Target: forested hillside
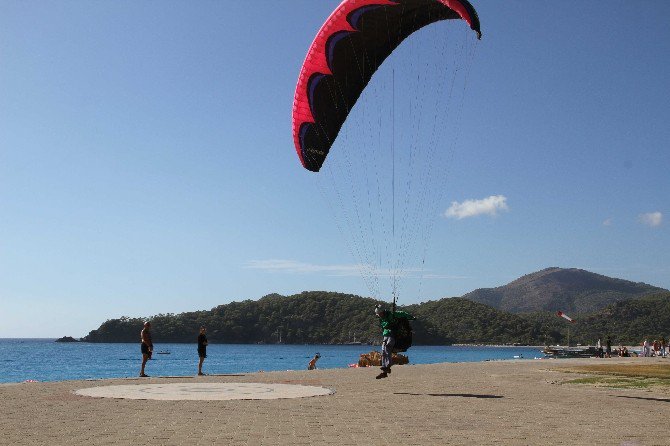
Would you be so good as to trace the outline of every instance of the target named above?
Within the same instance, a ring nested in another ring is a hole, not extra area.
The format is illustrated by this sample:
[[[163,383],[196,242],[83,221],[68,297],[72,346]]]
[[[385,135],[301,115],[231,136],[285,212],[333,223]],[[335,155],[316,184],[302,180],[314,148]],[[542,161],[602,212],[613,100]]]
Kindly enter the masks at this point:
[[[83,340],[91,342],[139,342],[139,334],[145,319],[151,320],[153,337],[155,342],[193,342],[201,325],[207,326],[209,341],[232,343],[346,343],[354,340],[368,342],[376,340],[378,336],[377,324],[374,314],[374,307],[378,302],[372,299],[331,292],[305,292],[294,296],[268,295],[257,301],[247,300],[219,306],[211,310],[177,314],[165,314],[144,318],[124,318],[108,320],[97,329],[90,332]]]
[[[573,343],[592,344],[610,334],[615,342],[638,344],[645,336],[651,339],[670,336],[670,293],[663,293],[642,299],[616,303],[598,312],[576,318],[576,323],[571,324],[549,312],[540,312],[517,315],[505,312],[461,298],[444,299],[405,307],[418,318],[413,324],[416,344],[435,345],[462,343],[508,344],[515,343],[539,345],[565,343],[569,327]],[[319,344],[346,343],[354,340],[370,343],[379,342],[381,338],[378,322],[372,313],[376,300],[329,292],[306,292],[292,296],[269,295],[257,301],[235,302],[206,311],[161,315],[146,318],[152,321],[154,342],[193,342],[201,325],[208,326],[210,341],[220,343],[300,343]],[[145,318],[123,317],[106,321],[97,329],[90,332],[83,340],[90,342],[139,342],[139,333]]]
[[[646,338],[650,341],[663,338],[670,339],[670,292],[665,292],[640,299],[618,302],[602,310],[579,319],[574,325],[573,331],[581,340],[589,340],[592,344],[599,338],[605,339],[605,336],[610,335],[614,344],[640,345]]]

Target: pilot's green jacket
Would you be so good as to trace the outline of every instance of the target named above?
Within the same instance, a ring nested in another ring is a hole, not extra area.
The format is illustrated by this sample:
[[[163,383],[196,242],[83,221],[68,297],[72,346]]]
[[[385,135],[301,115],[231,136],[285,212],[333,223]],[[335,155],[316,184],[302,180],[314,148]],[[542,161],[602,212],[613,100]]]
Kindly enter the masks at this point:
[[[416,319],[410,314],[406,312],[402,311],[398,311],[392,312],[387,310],[380,318],[380,325],[383,330],[382,335],[385,337],[390,336],[394,336],[393,331],[395,327],[396,320],[400,318],[404,318],[410,320]]]

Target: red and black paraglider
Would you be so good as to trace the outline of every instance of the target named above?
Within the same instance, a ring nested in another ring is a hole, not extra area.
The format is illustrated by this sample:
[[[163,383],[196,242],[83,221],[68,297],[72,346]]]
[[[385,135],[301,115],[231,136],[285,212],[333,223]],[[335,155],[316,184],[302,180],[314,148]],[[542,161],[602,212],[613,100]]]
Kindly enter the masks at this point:
[[[462,77],[464,96],[468,57],[470,43],[481,36],[479,18],[473,6],[466,0],[344,0],[330,15],[315,36],[300,70],[293,103],[292,120],[294,144],[302,166],[309,171],[320,173],[314,177],[352,256],[358,261],[356,267],[374,298],[386,294],[380,287],[380,278],[388,277],[395,305],[401,278],[419,279],[417,290],[420,295],[429,236],[443,190],[444,166],[452,145],[456,144],[460,117],[458,84]],[[456,130],[448,138],[442,139],[452,125]],[[420,30],[423,37],[407,38]],[[449,21],[462,26],[445,26]],[[396,132],[396,123],[405,129]],[[396,92],[396,68],[399,80]],[[475,33],[466,30],[465,22]],[[333,146],[333,152],[324,164]]]
[[[479,19],[473,6],[466,0],[344,0],[335,10],[321,27],[308,51],[298,79],[293,106],[293,137],[296,150],[302,164],[308,170],[318,172],[350,111],[375,72],[389,55],[411,34],[427,25],[443,20],[464,19],[481,38]]]

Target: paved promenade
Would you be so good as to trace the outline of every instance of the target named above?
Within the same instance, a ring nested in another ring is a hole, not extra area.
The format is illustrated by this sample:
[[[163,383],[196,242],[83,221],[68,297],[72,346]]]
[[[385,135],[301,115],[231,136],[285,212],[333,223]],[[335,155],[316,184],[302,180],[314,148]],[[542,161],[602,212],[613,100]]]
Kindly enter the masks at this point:
[[[240,445],[446,445],[669,445],[670,394],[640,390],[611,389],[560,383],[581,376],[560,372],[561,367],[604,362],[647,361],[655,358],[633,359],[540,360],[405,366],[396,366],[388,380],[375,380],[378,369],[348,369],[261,373],[243,375],[8,384],[0,386],[0,445]],[[253,383],[270,385],[285,384],[312,386],[334,391],[311,397],[252,400],[149,400],[92,397],[76,394],[78,390],[99,386],[145,384],[180,384],[182,391],[200,383],[225,383],[227,388],[236,383]]]

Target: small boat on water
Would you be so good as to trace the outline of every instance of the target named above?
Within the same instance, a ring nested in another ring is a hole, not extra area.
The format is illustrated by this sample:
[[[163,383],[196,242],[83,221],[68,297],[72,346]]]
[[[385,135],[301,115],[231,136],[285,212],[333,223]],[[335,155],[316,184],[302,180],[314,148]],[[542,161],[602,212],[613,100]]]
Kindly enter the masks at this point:
[[[168,351],[160,351],[158,352],[157,353],[157,354],[162,355],[168,355],[172,353]]]
[[[343,345],[362,345],[363,343],[364,342],[358,341],[357,342],[356,337],[355,333],[354,333],[352,341],[345,342]],[[351,337],[351,333],[350,331],[350,335]]]

